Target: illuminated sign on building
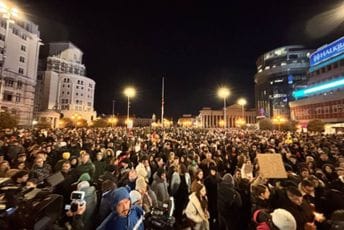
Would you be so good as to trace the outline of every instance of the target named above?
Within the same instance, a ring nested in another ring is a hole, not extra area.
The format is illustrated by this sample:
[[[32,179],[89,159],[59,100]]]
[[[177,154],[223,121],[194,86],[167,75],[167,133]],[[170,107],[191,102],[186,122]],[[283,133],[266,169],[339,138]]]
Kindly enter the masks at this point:
[[[338,39],[330,44],[323,46],[325,47],[320,48],[310,56],[310,66],[314,66],[319,64],[320,63],[338,55],[344,52],[344,37],[340,37],[342,38]]]
[[[344,77],[340,77],[342,78],[336,80],[323,83],[312,86],[306,89],[298,90],[293,92],[293,94],[294,98],[300,98],[308,96],[315,93],[325,92],[331,90],[344,87]]]

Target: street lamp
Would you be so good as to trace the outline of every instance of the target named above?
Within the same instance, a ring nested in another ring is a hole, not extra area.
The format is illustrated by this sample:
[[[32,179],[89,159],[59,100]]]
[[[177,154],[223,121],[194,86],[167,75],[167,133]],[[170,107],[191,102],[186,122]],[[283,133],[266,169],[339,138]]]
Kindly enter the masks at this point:
[[[279,115],[278,115],[274,118],[273,119],[273,123],[277,124],[278,125],[278,129],[280,130],[281,124],[285,122],[287,120],[285,118]]]
[[[246,99],[242,98],[239,98],[237,103],[240,105],[241,105],[242,109],[242,119],[246,120],[244,114],[244,107],[247,103]]]
[[[224,104],[224,109],[223,107],[224,113],[224,128],[227,128],[226,109],[226,101],[227,97],[231,94],[230,93],[229,89],[225,87],[220,87],[222,88],[219,88],[217,92],[218,96],[218,97],[223,98]]]
[[[127,87],[124,91],[125,97],[126,95],[128,99],[127,108],[127,120],[129,123],[129,119],[130,105],[130,97],[134,97],[136,94],[136,90],[132,87]]]

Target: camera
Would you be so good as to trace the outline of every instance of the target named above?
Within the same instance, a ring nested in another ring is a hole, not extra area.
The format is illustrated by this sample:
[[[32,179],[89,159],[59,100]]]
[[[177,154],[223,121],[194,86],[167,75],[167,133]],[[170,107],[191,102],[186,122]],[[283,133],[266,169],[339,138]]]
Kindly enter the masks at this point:
[[[65,206],[65,209],[68,210],[70,209],[71,212],[75,212],[77,211],[79,206],[82,206],[86,204],[85,197],[85,192],[83,191],[73,191],[71,194],[70,198],[71,200],[71,204]]]

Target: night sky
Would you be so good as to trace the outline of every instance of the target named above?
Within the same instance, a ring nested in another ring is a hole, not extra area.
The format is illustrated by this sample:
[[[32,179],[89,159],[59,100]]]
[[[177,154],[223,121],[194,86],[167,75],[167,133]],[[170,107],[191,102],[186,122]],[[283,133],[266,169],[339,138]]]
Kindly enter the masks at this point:
[[[343,23],[320,37],[306,33],[307,22],[324,11],[332,9],[341,1],[333,0],[294,0],[282,1],[272,0],[250,1],[246,0],[236,1],[218,1],[214,0],[204,1],[179,0],[169,1],[165,0],[151,1],[93,1],[57,0],[18,1],[18,6],[24,10],[30,19],[40,26],[42,41],[46,44],[52,41],[71,41],[84,52],[84,62],[88,76],[96,81],[95,108],[98,113],[112,113],[112,100],[115,100],[115,113],[126,114],[126,99],[122,93],[125,85],[133,85],[138,90],[137,95],[132,101],[132,112],[141,117],[151,117],[154,112],[160,117],[161,84],[162,75],[166,78],[165,116],[176,119],[183,114],[197,115],[202,107],[222,108],[222,102],[216,95],[217,88],[222,85],[226,85],[231,89],[230,104],[235,102],[240,96],[248,98],[250,108],[254,106],[254,76],[256,69],[255,63],[258,56],[265,52],[284,45],[303,44],[310,48],[315,48],[332,41],[344,34]],[[312,26],[311,31],[317,30],[317,26]]]

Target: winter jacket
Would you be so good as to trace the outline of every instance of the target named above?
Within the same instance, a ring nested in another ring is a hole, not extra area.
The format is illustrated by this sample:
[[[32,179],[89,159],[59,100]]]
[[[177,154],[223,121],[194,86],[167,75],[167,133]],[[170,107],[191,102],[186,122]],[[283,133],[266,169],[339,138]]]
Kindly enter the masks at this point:
[[[129,193],[127,189],[123,187],[122,187],[115,190],[111,200],[111,207],[113,210],[101,224],[102,225],[98,226],[97,230],[109,230],[118,229],[143,230],[144,228],[143,222],[144,214],[144,213],[141,207],[135,205],[131,206],[130,210],[127,216],[119,216],[116,211],[116,207],[119,202],[125,199],[130,199]]]
[[[154,174],[153,178],[153,182],[151,186],[151,188],[154,192],[156,195],[158,201],[158,205],[160,206],[164,203],[170,202],[169,201],[168,185],[166,181],[162,179],[156,174]]]
[[[180,176],[178,172],[174,172],[171,177],[170,185],[170,189],[171,195],[174,195],[178,189],[179,186],[181,182],[181,180]]]
[[[223,179],[218,185],[217,196],[217,203],[218,213],[219,219],[220,229],[227,229],[225,230],[234,229],[239,229],[239,220],[242,215],[240,212],[242,205],[242,201],[240,195],[234,188],[233,179],[230,174],[226,174]]]
[[[105,170],[106,170],[107,164],[105,160],[102,160],[100,161],[97,160],[93,162],[93,163],[95,167],[95,171],[93,180],[96,181],[100,176],[104,174]]]
[[[95,167],[93,163],[89,160],[86,164],[81,164],[77,166],[77,170],[80,175],[84,173],[88,173],[92,179],[93,179],[95,171]]]
[[[185,213],[187,217],[195,223],[194,229],[200,229],[209,230],[208,214],[206,213],[207,211],[202,208],[199,200],[196,195],[196,193],[192,193],[189,197],[189,201],[185,210]]]

